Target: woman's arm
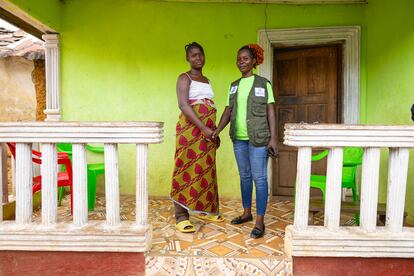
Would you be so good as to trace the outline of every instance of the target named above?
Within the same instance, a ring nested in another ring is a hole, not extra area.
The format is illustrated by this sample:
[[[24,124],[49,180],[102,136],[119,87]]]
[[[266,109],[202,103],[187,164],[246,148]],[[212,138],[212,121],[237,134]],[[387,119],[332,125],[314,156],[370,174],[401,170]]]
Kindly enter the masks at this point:
[[[177,92],[178,105],[183,114],[194,124],[201,130],[204,136],[208,139],[212,139],[212,135],[213,131],[204,124],[195,113],[191,106],[190,106],[188,102],[190,82],[189,78],[184,74],[182,74],[178,77],[176,90]]]
[[[217,128],[213,133],[213,139],[215,139],[219,134],[227,125],[230,121],[230,118],[231,110],[229,106],[226,106],[221,116],[220,121],[217,127]]]
[[[271,155],[276,156],[277,154],[277,148],[276,129],[276,121],[275,117],[274,104],[272,103],[268,104],[267,105],[267,112],[269,127],[271,136],[268,144],[268,148],[271,154]]]

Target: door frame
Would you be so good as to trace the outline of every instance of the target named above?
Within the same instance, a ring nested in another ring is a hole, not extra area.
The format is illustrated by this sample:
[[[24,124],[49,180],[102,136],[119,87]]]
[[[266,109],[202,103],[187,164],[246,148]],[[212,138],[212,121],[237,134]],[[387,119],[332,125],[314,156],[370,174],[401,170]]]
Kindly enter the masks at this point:
[[[273,58],[274,48],[281,47],[308,46],[331,44],[342,44],[342,84],[343,90],[342,113],[342,121],[346,124],[359,124],[360,120],[360,36],[361,26],[335,26],[333,27],[320,27],[277,29],[263,29],[258,31],[258,39],[259,45],[264,49],[264,61],[259,67],[259,75],[264,77],[273,82]],[[272,163],[269,159],[268,166],[268,183],[273,183],[272,167]],[[272,185],[268,185],[269,189],[269,196],[273,196],[273,192]]]

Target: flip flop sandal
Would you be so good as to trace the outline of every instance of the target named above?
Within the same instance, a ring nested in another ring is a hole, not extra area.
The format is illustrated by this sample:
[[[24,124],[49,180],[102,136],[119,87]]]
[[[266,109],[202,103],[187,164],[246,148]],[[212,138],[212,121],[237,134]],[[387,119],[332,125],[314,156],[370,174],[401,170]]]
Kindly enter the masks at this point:
[[[224,218],[220,215],[206,215],[194,214],[196,215],[192,215],[200,219],[214,222],[223,222],[224,220]]]
[[[192,233],[196,231],[194,226],[189,220],[186,220],[179,222],[175,224],[175,228],[179,231],[183,233]]]

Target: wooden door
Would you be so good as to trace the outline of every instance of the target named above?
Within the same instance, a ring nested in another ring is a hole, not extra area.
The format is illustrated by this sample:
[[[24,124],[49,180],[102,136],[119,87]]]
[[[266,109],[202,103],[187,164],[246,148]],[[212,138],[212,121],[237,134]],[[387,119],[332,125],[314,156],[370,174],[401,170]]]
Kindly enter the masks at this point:
[[[293,196],[296,175],[297,155],[297,148],[284,145],[283,140],[284,127],[285,123],[298,123],[302,122],[311,123],[317,122],[322,123],[337,123],[341,121],[340,111],[341,93],[340,79],[341,73],[341,50],[340,45],[334,45],[300,49],[275,49],[274,57],[273,86],[276,102],[275,108],[276,112],[277,133],[279,157],[273,160],[273,195],[282,196]],[[326,174],[326,161],[312,162],[312,173]]]

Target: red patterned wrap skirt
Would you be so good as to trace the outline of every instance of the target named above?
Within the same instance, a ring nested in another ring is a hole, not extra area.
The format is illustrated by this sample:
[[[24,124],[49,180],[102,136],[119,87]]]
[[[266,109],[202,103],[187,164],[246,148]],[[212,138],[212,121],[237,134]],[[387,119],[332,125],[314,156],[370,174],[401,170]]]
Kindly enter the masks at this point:
[[[176,142],[175,163],[172,181],[172,187],[170,196],[173,201],[192,212],[198,213],[213,214],[215,215],[219,213],[219,202],[216,172],[216,144],[212,141],[207,141],[198,127],[195,125],[181,113],[176,128]],[[205,125],[214,130],[216,127],[215,123],[216,119],[216,109],[213,101],[209,99],[204,99],[200,100],[190,100],[190,104],[196,114]]]

